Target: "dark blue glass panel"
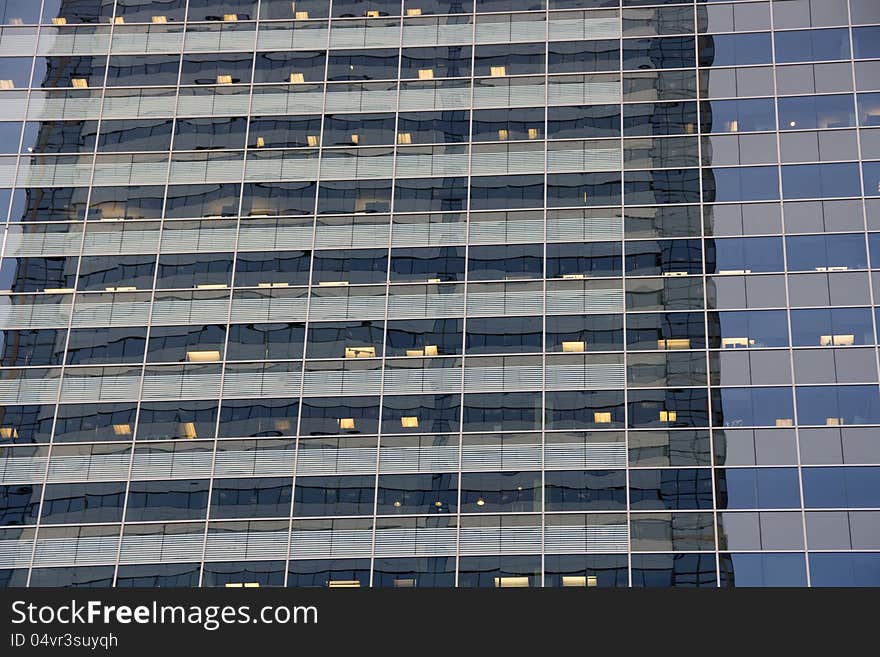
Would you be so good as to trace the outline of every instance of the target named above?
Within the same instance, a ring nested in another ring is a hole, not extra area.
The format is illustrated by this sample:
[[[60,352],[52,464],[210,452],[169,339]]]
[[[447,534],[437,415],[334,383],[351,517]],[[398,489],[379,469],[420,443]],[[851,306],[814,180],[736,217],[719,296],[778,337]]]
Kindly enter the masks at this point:
[[[700,66],[740,66],[745,65],[768,64],[772,63],[772,45],[770,32],[757,32],[753,33],[709,35],[700,37],[699,42],[700,50],[699,54]]]
[[[715,132],[743,132],[773,130],[776,128],[776,113],[773,98],[752,98],[754,99],[716,100],[701,103],[701,122],[710,126],[708,131]]]
[[[704,200],[708,202],[715,201],[721,202],[736,201],[774,200],[779,198],[778,176],[776,167],[733,167],[725,168],[704,169]]]
[[[720,555],[721,586],[726,587],[803,587],[807,585],[806,572],[806,561],[803,553],[783,554],[736,553]]]
[[[259,518],[290,517],[290,512],[292,485],[291,478],[263,478],[221,479],[215,480],[211,496],[210,518]]]
[[[785,97],[778,99],[779,124],[781,130],[821,129],[851,127],[855,126],[855,115],[852,95],[836,95]]]
[[[865,196],[872,197],[880,196],[880,162],[863,162],[864,190]]]
[[[851,335],[854,345],[874,344],[873,329],[870,308],[828,308],[826,309],[800,309],[791,311],[792,342],[794,346],[826,346],[833,345],[835,341],[833,336],[842,336],[836,341],[840,342],[842,337],[846,342]]]
[[[631,470],[629,480],[631,509],[659,510],[712,509],[712,479],[710,469],[659,469],[657,470]]]
[[[714,554],[652,554],[648,555],[634,554],[632,558],[632,583],[633,587],[682,588],[715,588],[717,584],[717,566]]]
[[[716,402],[713,406],[715,426],[731,427],[752,426],[775,426],[777,419],[793,418],[793,405],[790,387],[754,388],[715,388],[713,392]]]
[[[810,565],[811,586],[819,587],[880,587],[880,553],[814,553],[809,555]]]
[[[861,187],[859,177],[859,167],[857,163],[833,163],[826,164],[789,165],[782,167],[783,195],[785,199],[827,198],[861,196]]]
[[[716,470],[716,492],[718,508],[737,509],[779,509],[800,507],[800,495],[798,479],[798,472],[796,468],[730,468]]]
[[[867,26],[863,27],[853,27],[853,35],[854,59],[880,58],[880,26]]]
[[[802,469],[804,496],[804,504],[806,508],[873,508],[880,507],[880,467],[821,467]]]
[[[784,270],[784,259],[782,238],[776,237],[759,237],[755,238],[727,238],[707,241],[706,273],[710,274],[731,271],[747,271],[752,273],[767,272],[780,272]]]
[[[807,425],[850,424],[880,424],[880,396],[877,385],[872,386],[844,386],[798,387],[796,392],[799,423]]]
[[[865,250],[865,238],[863,233],[853,234],[797,236],[786,237],[787,262],[789,271],[813,270],[825,267],[846,267],[850,269],[867,269],[867,258]]]
[[[297,477],[294,501],[294,515],[298,517],[317,516],[372,515],[375,497],[375,476],[329,476],[327,477]]]
[[[783,31],[775,32],[776,63],[789,63],[848,59],[850,55],[848,30],[844,28],[834,29]]]
[[[745,338],[749,340],[749,347],[781,347],[788,346],[789,342],[785,311],[733,311],[716,313],[721,327],[720,337],[727,338]],[[711,346],[716,347],[722,346],[719,340]],[[713,322],[713,315],[710,313],[709,321]]]

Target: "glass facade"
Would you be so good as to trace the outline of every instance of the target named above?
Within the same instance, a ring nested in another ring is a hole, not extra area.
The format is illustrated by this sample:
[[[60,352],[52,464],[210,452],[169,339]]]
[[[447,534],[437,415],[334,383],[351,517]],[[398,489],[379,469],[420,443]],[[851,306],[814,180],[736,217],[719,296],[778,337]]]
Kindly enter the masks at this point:
[[[0,0],[0,207],[4,208],[0,282],[0,586],[684,587],[880,585],[880,393],[877,338],[880,319],[880,2],[870,0]]]

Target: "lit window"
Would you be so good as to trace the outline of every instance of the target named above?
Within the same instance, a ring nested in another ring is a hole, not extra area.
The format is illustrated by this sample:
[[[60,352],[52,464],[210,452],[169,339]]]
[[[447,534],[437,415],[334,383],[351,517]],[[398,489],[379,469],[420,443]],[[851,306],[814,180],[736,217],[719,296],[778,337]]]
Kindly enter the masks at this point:
[[[290,76],[289,81],[291,84],[304,83],[304,73],[291,73]]]
[[[294,13],[294,15],[295,19],[300,20],[305,20],[309,19],[309,13],[306,11],[298,11]]]
[[[14,427],[0,427],[0,438],[5,439],[18,439],[18,434],[17,429]]]
[[[197,437],[196,427],[194,422],[185,422],[179,424],[178,431],[180,437],[187,439],[193,439]]]
[[[844,424],[843,418],[835,417],[827,417],[826,420],[826,426],[838,426]]]
[[[528,138],[531,140],[535,140],[540,138],[540,129],[536,128],[529,128],[528,131]]]
[[[119,25],[124,24],[125,22],[124,17],[120,16],[118,16],[113,19],[113,23]]]
[[[423,11],[419,8],[408,8],[406,12],[406,15],[412,17],[421,16]]]
[[[245,583],[233,582],[229,582],[225,584],[225,588],[259,588],[260,584],[257,582],[249,582]]]
[[[775,426],[780,427],[789,427],[793,426],[793,420],[790,418],[777,418],[775,422]]]
[[[662,339],[658,341],[658,350],[670,350],[689,349],[691,348],[690,339]]]
[[[611,416],[611,412],[594,412],[594,423],[599,424],[610,424],[612,420]]]
[[[380,12],[377,10],[369,10],[365,12],[366,17],[373,18],[381,17],[380,16]]]
[[[401,424],[402,428],[419,428],[419,422],[418,417],[412,416],[405,416],[401,418]]]
[[[405,132],[407,133],[399,133],[397,139],[397,143],[403,145],[408,145],[412,143],[412,138],[411,133]]]
[[[238,18],[237,14],[231,13],[229,14],[224,14],[223,17],[223,21],[228,22],[234,22],[238,21]]]
[[[54,17],[51,21],[53,25],[66,25],[68,20],[64,17]]]
[[[720,275],[740,275],[749,274],[753,271],[749,269],[741,269],[739,270],[719,270],[717,273]]]
[[[319,139],[318,136],[312,135],[308,135],[307,138],[307,142],[308,146],[313,147],[317,147],[319,143]]]
[[[418,74],[418,78],[421,80],[430,80],[434,78],[434,74],[433,69],[419,69]]]
[[[23,19],[21,18],[13,18],[9,19],[9,24],[12,25],[20,26],[24,24]]]
[[[357,134],[352,134],[350,137],[350,143],[357,145],[359,144],[359,135]]]
[[[509,576],[505,577],[494,577],[495,588],[524,588],[529,587],[529,581],[528,577],[522,576]]]
[[[114,435],[119,436],[126,436],[131,435],[132,432],[130,424],[113,424],[112,428]]]
[[[662,422],[675,422],[677,419],[677,411],[671,411],[663,410],[659,412],[659,420]]]
[[[339,429],[346,430],[351,430],[355,429],[355,422],[353,418],[339,418],[337,422]]]
[[[43,293],[52,294],[67,294],[75,292],[74,288],[46,288]]]
[[[132,286],[119,286],[115,287],[106,287],[105,290],[107,292],[127,292],[136,291],[138,287]]]
[[[429,278],[428,280],[427,278],[427,283],[435,284],[441,282],[441,279],[437,278]]]
[[[491,77],[504,77],[507,75],[505,66],[490,66],[490,73]]]
[[[416,587],[416,580],[412,578],[406,579],[397,579],[393,580],[393,584],[395,588],[412,588]]]
[[[73,78],[72,81],[72,86],[75,88],[87,88],[88,84],[87,80],[83,78]]]
[[[220,360],[220,351],[216,350],[205,350],[201,351],[187,351],[186,358],[187,362],[212,362]]]
[[[506,129],[499,129],[498,132],[498,139],[501,141],[505,141],[509,139],[509,131]]]
[[[846,266],[824,266],[820,267],[816,267],[815,270],[818,272],[835,272],[848,271],[849,268]]]
[[[291,429],[292,425],[291,421],[288,419],[276,419],[273,423],[275,429],[281,431],[288,431]]]
[[[320,287],[341,287],[349,285],[348,281],[322,281],[318,283]]]
[[[363,347],[345,347],[345,358],[372,358],[376,356],[376,348],[371,346],[367,346]]]
[[[562,576],[562,583],[563,587],[595,587],[598,585],[597,576],[593,575],[587,576]]]
[[[727,125],[729,133],[730,132],[738,132],[738,120],[730,120]]]
[[[583,274],[563,274],[561,279],[580,280],[585,279],[587,275]]]
[[[563,352],[585,352],[585,341],[565,341],[561,343]]]
[[[201,284],[196,286],[196,289],[205,290],[224,290],[229,288],[226,284]]]
[[[737,337],[733,338],[722,338],[722,348],[746,348],[755,344],[755,340],[752,340],[747,337]]]
[[[854,334],[837,334],[835,335],[824,335],[820,336],[820,346],[853,346],[855,338]]]
[[[156,15],[151,17],[151,22],[155,24],[166,24],[168,21],[167,16],[161,15]]]
[[[265,147],[265,141],[263,137],[262,136],[258,136],[256,140],[256,148],[261,148]]]
[[[216,80],[218,84],[232,84],[233,79],[231,75],[218,74]]]
[[[289,283],[285,282],[262,282],[257,284],[259,288],[284,288],[289,287]]]
[[[359,588],[361,583],[357,580],[329,580],[328,583],[328,587],[333,588]]]

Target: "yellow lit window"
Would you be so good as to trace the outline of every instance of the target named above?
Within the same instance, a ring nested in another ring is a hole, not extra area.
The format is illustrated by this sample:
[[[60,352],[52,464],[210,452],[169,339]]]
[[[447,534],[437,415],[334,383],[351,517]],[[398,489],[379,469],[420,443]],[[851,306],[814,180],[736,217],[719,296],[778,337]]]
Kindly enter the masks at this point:
[[[83,78],[73,78],[72,81],[72,86],[75,88],[87,88],[88,84],[87,80]]]
[[[585,341],[564,341],[562,344],[562,352],[585,352]]]
[[[397,579],[393,580],[393,584],[395,588],[412,588],[416,587],[416,579],[410,578],[404,579]]]
[[[540,129],[536,128],[529,128],[528,131],[528,138],[531,140],[539,139],[540,137]]]
[[[673,277],[688,276],[688,272],[680,271],[671,271],[667,272],[663,272],[663,276],[668,277]]]
[[[434,74],[433,69],[419,69],[418,74],[418,78],[421,80],[429,80],[434,79]]]
[[[793,420],[790,418],[777,418],[775,422],[775,426],[780,427],[789,427],[793,426]]]
[[[366,16],[367,17],[371,18],[375,18],[380,17],[380,12],[377,10],[369,10],[365,12]]]
[[[333,588],[359,588],[361,583],[357,580],[330,580],[328,583],[328,587]]]
[[[258,283],[258,288],[285,288],[289,287],[289,283],[285,282],[262,282]]]
[[[167,16],[161,15],[155,15],[151,17],[151,22],[155,24],[166,24],[168,21]]]
[[[722,343],[722,348],[746,348],[755,344],[755,340],[751,340],[747,337],[736,337],[732,338],[722,338],[721,345]]]
[[[397,143],[403,145],[408,145],[412,143],[412,138],[411,133],[406,132],[404,133],[399,133],[397,139]]]
[[[505,66],[490,66],[490,73],[491,77],[504,77],[507,75]]]
[[[204,350],[200,351],[187,351],[186,358],[187,362],[212,362],[220,360],[220,351],[216,350]]]
[[[562,576],[562,583],[563,587],[595,587],[598,585],[597,576],[593,575],[587,576]]]
[[[257,582],[249,582],[245,583],[233,582],[229,582],[225,584],[225,588],[259,588],[260,584]]]
[[[119,25],[124,24],[125,22],[124,17],[120,16],[118,16],[113,19],[113,23]]]
[[[218,74],[216,80],[218,84],[232,84],[233,79],[231,75],[225,74]]]
[[[494,577],[495,588],[525,588],[529,587],[529,581],[528,577],[522,576],[509,576],[505,577]]]
[[[226,284],[200,284],[196,286],[196,289],[205,290],[224,290],[229,288]]]
[[[685,126],[685,132],[688,134],[693,134],[695,129],[695,124],[691,123],[687,123]]]
[[[817,267],[814,269],[818,272],[833,272],[848,271],[848,266],[823,266],[821,267]]]
[[[74,288],[47,288],[43,291],[48,294],[67,294],[75,292]]]
[[[180,437],[188,439],[193,439],[197,437],[196,427],[194,422],[183,422],[185,423],[180,423],[178,428]]]
[[[376,348],[371,346],[367,346],[363,347],[345,347],[345,358],[372,358],[376,356]]]
[[[599,424],[610,424],[612,420],[611,416],[611,412],[594,412],[594,423]]]
[[[343,287],[349,285],[348,281],[319,281],[319,287]]]
[[[419,428],[419,422],[418,417],[412,416],[405,416],[401,418],[401,424],[402,428]]]
[[[9,22],[9,25],[13,25],[20,26],[24,24],[23,19],[21,18],[10,18],[8,22]]]
[[[658,349],[663,350],[668,350],[691,349],[690,339],[662,339],[658,341]]]
[[[597,587],[598,583],[597,576],[593,575],[589,575],[591,576],[587,576],[587,586],[590,587]]]
[[[314,135],[308,135],[307,138],[307,142],[308,146],[313,147],[317,147],[319,142],[319,140],[318,136]]]
[[[824,335],[820,336],[820,346],[853,346],[855,337],[854,334],[838,334],[836,335]]]
[[[498,132],[498,139],[501,141],[505,141],[509,139],[509,131],[506,129],[499,129]]]
[[[677,419],[677,411],[671,411],[663,410],[659,412],[659,418],[661,422],[675,422]]]
[[[263,137],[262,136],[258,136],[255,144],[257,148],[261,148],[265,147],[265,141]]]
[[[438,356],[438,347],[435,345],[426,345],[424,349],[424,356]]]
[[[587,277],[583,274],[563,274],[562,277],[564,279],[577,280],[581,280],[586,278]]]
[[[229,14],[224,14],[223,19],[223,21],[228,22],[234,22],[238,21],[238,17],[237,14],[231,13]]]
[[[5,439],[18,439],[18,434],[17,429],[14,427],[0,427],[0,438]]]
[[[341,418],[337,420],[338,427],[343,430],[351,430],[355,429],[355,422],[353,418]]]
[[[749,269],[741,269],[739,270],[719,270],[717,273],[720,275],[740,275],[749,274],[753,271]]]
[[[105,290],[107,292],[128,292],[135,291],[138,289],[134,286],[119,286],[115,287],[106,287]]]
[[[64,17],[54,17],[51,21],[53,25],[66,25],[68,20]]]
[[[419,8],[408,8],[406,11],[406,15],[411,17],[415,17],[423,15],[422,14],[422,10]]]
[[[289,81],[291,84],[304,83],[304,74],[300,72],[295,72],[290,74]]]
[[[294,14],[295,19],[300,20],[305,20],[309,19],[309,13],[306,11],[296,11]]]
[[[437,278],[429,278],[428,280],[427,278],[427,283],[435,284],[436,283],[440,283],[441,281],[441,279]]]
[[[827,417],[826,420],[826,426],[838,426],[844,424],[843,418],[835,417]]]
[[[728,130],[731,132],[738,132],[738,120],[731,120],[728,124]]]
[[[132,431],[131,429],[131,425],[126,423],[127,424],[113,424],[112,428],[114,435],[119,436],[126,436],[131,435]]]
[[[350,137],[350,142],[355,145],[359,145],[359,135],[357,134],[352,134]]]

